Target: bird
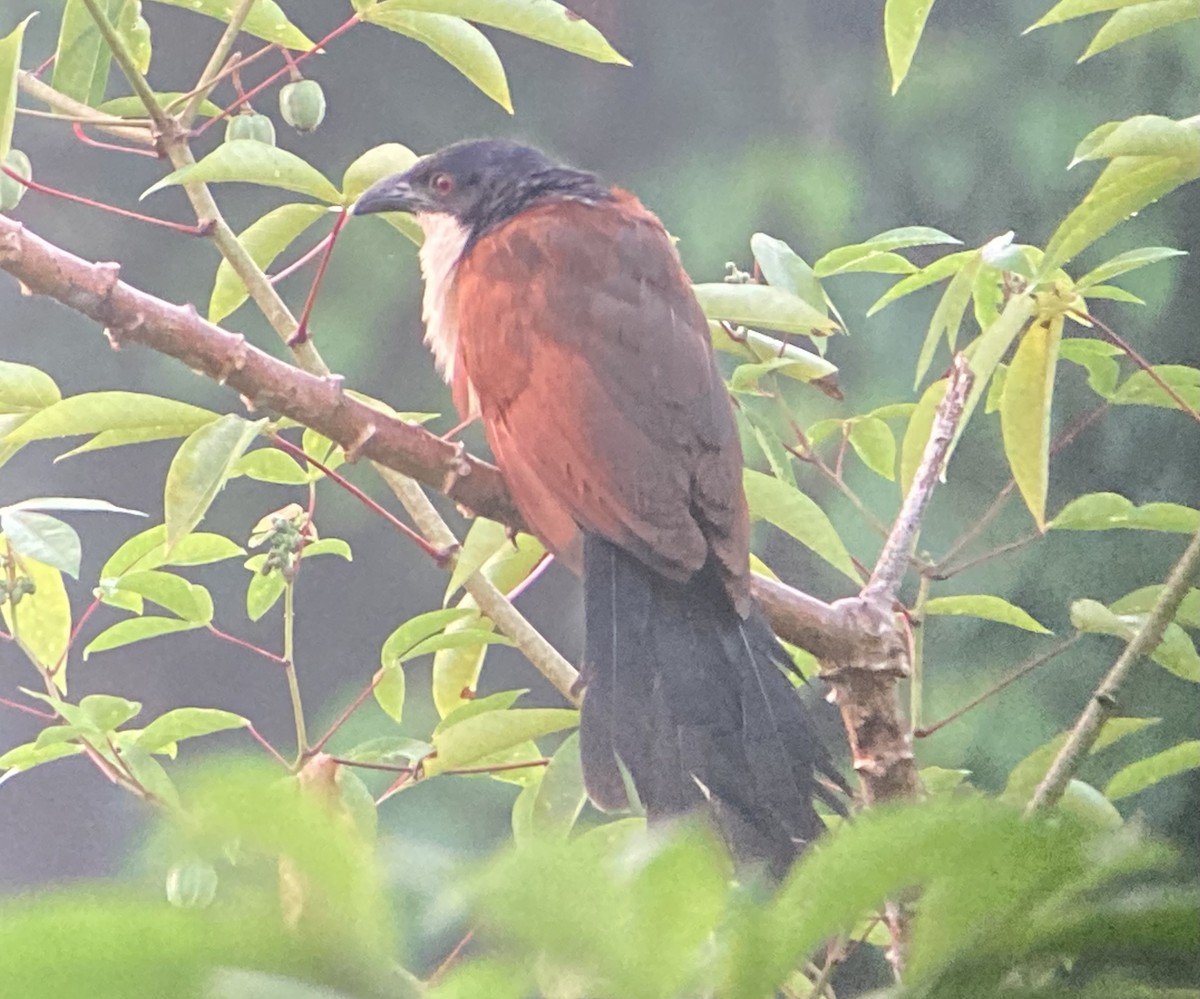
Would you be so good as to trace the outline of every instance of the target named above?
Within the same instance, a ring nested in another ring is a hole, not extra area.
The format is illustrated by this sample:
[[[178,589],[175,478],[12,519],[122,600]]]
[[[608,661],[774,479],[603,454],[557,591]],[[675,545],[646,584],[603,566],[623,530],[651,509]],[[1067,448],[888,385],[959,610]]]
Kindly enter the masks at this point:
[[[586,792],[597,807],[613,812],[640,805],[651,823],[699,811],[710,817],[736,857],[780,872],[825,829],[814,802],[844,812],[837,788],[846,788],[786,671],[795,667],[751,595],[748,510],[743,485],[743,458],[731,400],[714,359],[708,325],[676,248],[663,223],[632,194],[521,143],[499,138],[458,141],[375,183],[356,200],[354,215],[407,211],[420,223],[425,339],[463,421],[480,419],[490,448],[524,522],[554,556],[582,577],[584,621],[580,747]]]

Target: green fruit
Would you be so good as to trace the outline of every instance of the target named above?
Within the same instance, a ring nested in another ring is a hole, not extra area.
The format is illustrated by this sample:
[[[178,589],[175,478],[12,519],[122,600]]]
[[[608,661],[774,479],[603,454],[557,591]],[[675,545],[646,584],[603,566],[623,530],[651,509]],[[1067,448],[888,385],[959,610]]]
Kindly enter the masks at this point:
[[[16,208],[26,191],[26,187],[18,181],[4,173],[0,173],[0,211],[8,211]],[[12,148],[3,161],[5,167],[26,180],[32,179],[31,163],[27,155],[19,149]]]
[[[325,117],[326,109],[326,99],[320,84],[314,80],[305,79],[289,83],[280,90],[279,103],[281,114],[285,121],[300,132],[310,132],[316,129]]]
[[[225,141],[244,140],[258,141],[271,145],[275,145],[275,131],[274,126],[270,118],[264,115],[251,112],[236,115],[230,118],[226,130]]]

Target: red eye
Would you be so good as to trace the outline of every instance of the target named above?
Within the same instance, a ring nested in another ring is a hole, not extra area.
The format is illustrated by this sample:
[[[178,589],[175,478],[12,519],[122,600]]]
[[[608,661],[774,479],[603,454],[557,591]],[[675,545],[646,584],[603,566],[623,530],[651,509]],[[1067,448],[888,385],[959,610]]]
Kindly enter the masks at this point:
[[[439,173],[432,178],[431,185],[436,192],[442,195],[447,195],[452,192],[455,186],[454,178],[450,175],[446,173]]]

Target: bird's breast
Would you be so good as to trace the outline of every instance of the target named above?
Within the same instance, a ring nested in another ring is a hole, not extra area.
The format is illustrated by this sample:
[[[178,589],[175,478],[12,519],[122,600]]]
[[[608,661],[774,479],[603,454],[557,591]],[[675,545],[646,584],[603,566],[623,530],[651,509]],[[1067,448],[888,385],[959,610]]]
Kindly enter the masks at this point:
[[[459,331],[451,291],[457,265],[463,253],[469,234],[466,228],[453,217],[445,214],[423,213],[416,216],[425,236],[419,255],[424,285],[422,316],[425,326],[424,340],[433,353],[437,370],[449,384],[454,381]]]

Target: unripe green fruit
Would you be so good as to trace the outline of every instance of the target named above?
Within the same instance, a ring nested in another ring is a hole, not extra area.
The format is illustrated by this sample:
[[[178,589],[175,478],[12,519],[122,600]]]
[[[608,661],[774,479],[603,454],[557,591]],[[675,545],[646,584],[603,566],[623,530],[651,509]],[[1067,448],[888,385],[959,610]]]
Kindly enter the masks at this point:
[[[282,88],[279,95],[279,103],[281,114],[285,121],[300,132],[310,132],[316,129],[323,120],[326,112],[326,100],[321,85],[315,80],[304,79],[288,83]]]
[[[16,208],[23,196],[26,190],[25,186],[6,174],[0,172],[0,211],[8,211]],[[19,149],[12,148],[3,161],[5,167],[27,180],[32,179],[31,164],[27,155]]]
[[[230,118],[226,129],[225,142],[245,139],[262,142],[271,145],[275,145],[275,128],[269,117],[256,113],[234,115]]]

